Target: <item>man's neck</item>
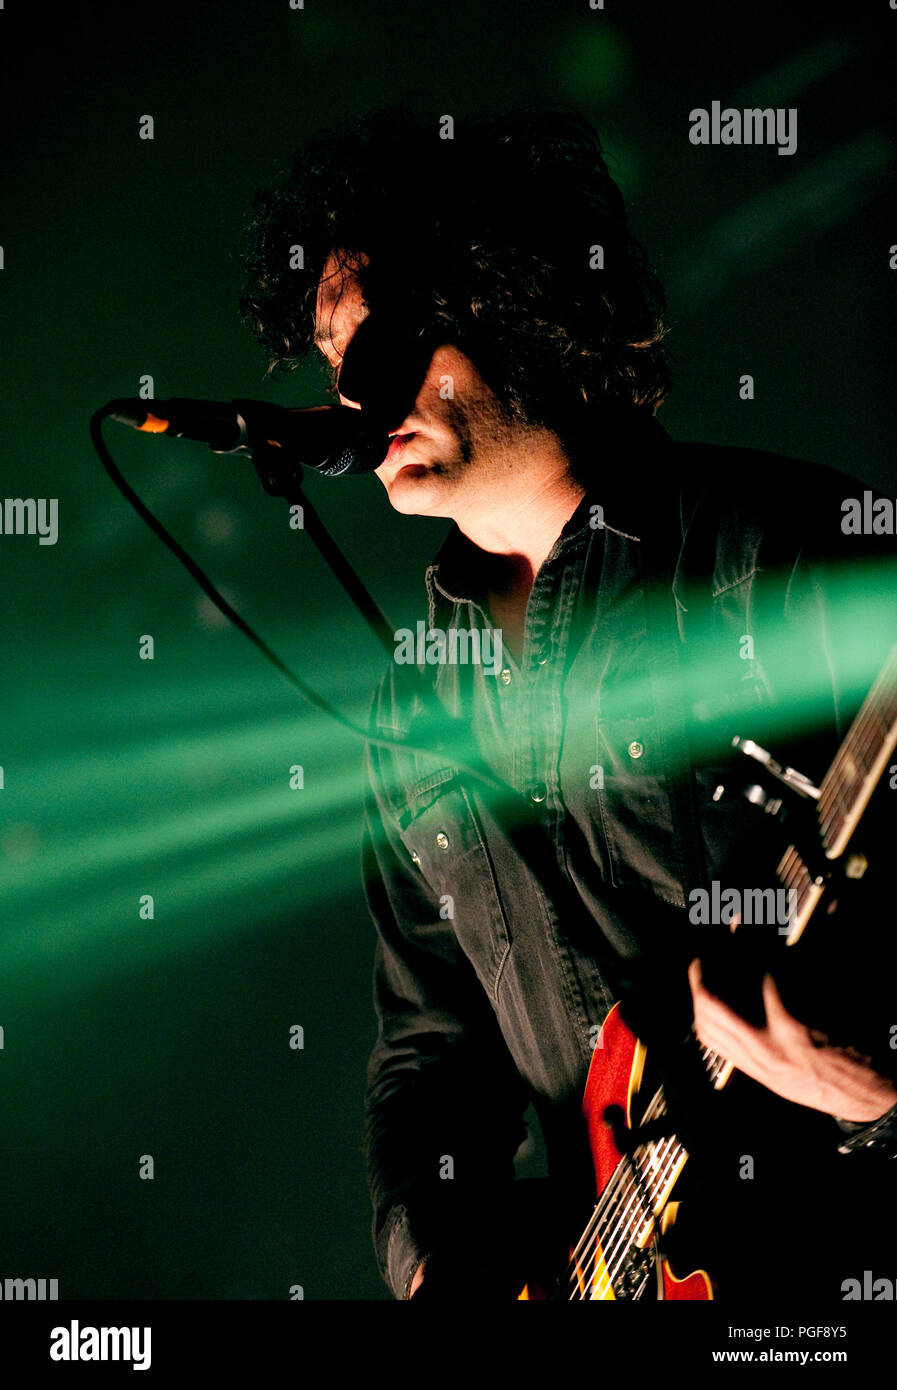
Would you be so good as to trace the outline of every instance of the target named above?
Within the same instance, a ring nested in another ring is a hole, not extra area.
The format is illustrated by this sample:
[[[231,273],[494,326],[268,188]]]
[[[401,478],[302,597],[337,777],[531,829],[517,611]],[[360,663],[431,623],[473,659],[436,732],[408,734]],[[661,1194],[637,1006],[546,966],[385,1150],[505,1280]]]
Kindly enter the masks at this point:
[[[471,542],[484,552],[487,581],[487,600],[495,625],[502,628],[504,641],[518,660],[522,649],[527,602],[536,576],[585,494],[584,488],[567,473],[555,474],[494,509],[471,519],[458,520],[459,527]]]
[[[567,473],[552,476],[523,490],[515,489],[515,496],[498,504],[456,519],[459,529],[484,555],[491,588],[497,592],[514,591],[521,587],[531,588],[534,579],[568,521],[585,495],[585,489]]]

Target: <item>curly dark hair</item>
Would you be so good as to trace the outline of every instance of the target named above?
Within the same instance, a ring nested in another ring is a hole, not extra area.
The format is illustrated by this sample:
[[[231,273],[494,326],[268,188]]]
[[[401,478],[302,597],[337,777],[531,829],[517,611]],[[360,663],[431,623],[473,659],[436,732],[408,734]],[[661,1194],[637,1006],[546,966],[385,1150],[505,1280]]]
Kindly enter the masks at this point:
[[[669,386],[669,371],[662,345],[664,292],[628,222],[621,193],[607,169],[598,135],[583,116],[566,108],[456,121],[453,138],[442,138],[438,124],[424,126],[403,110],[382,111],[353,121],[345,130],[320,136],[297,151],[278,188],[256,195],[242,259],[246,282],[240,301],[241,315],[270,355],[269,374],[294,368],[312,345],[317,285],[329,254],[355,267],[369,312],[413,315],[421,330],[457,346],[470,357],[514,418],[555,428],[567,410],[602,404],[656,409]],[[304,269],[290,269],[290,246],[303,247]],[[595,268],[597,246],[603,248],[603,268]]]

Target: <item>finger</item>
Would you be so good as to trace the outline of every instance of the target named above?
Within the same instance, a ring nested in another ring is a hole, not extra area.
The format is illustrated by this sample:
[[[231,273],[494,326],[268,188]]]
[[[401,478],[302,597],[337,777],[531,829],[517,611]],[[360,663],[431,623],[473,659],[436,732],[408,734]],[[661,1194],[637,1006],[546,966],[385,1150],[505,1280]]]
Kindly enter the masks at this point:
[[[704,985],[700,985],[696,1002],[696,1013],[698,1009],[703,1019],[712,1023],[715,1028],[733,1035],[743,1036],[747,1033],[759,1033],[765,1030],[755,1028],[720,997],[709,992]]]
[[[729,1007],[716,995],[709,990],[704,983],[700,958],[695,958],[688,967],[688,976],[694,1001],[702,1006],[718,1005],[721,1010],[725,1010]]]
[[[738,1058],[750,1058],[758,1064],[767,1054],[766,1035],[735,1015],[731,1024],[699,1013],[695,1019],[695,1028],[701,1042],[733,1062]]]
[[[804,1039],[808,1038],[808,1031],[805,1025],[795,1018],[785,1007],[773,976],[769,973],[764,976],[762,984],[762,993],[767,1023],[770,1030],[782,1035],[787,1034]]]
[[[695,1029],[701,1042],[737,1065],[749,1057],[756,1065],[766,1055],[769,1032],[766,1027],[758,1028],[746,1020],[726,1003],[702,987],[695,1001]]]
[[[702,1037],[702,1030],[706,1029],[713,1022],[715,1005],[720,1011],[720,1018],[726,1007],[723,1002],[709,992],[703,982],[700,959],[696,958],[689,964],[688,973],[692,996],[694,1020],[699,1036],[706,1045],[711,1045]]]
[[[693,995],[695,1030],[699,1040],[704,1046],[721,1055],[743,1070],[753,1069],[764,1054],[765,1029],[756,1028],[744,1019],[719,997],[710,993],[703,984],[700,959],[696,957],[687,968]]]

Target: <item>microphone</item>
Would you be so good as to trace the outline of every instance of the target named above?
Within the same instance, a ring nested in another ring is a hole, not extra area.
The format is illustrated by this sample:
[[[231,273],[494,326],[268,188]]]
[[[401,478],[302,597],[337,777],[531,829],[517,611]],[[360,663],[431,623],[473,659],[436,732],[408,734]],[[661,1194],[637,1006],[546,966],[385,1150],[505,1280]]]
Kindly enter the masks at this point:
[[[275,459],[278,480],[282,474],[296,476],[305,466],[332,478],[372,472],[384,461],[390,443],[388,426],[363,410],[335,404],[292,409],[260,400],[234,399],[230,403],[187,398],[152,401],[125,398],[109,402],[108,417],[143,432],[207,443],[212,452],[253,457],[264,453],[267,472]]]
[[[206,442],[213,452],[251,456],[267,492],[287,494],[305,466],[332,478],[373,472],[385,461],[391,434],[397,432],[414,405],[438,341],[436,332],[423,330],[410,312],[389,318],[371,314],[357,327],[346,349],[339,372],[338,389],[341,398],[359,403],[357,408],[339,404],[289,408],[258,400],[236,399],[228,403],[182,398],[156,402],[128,399],[111,401],[106,409],[111,418],[145,432]]]

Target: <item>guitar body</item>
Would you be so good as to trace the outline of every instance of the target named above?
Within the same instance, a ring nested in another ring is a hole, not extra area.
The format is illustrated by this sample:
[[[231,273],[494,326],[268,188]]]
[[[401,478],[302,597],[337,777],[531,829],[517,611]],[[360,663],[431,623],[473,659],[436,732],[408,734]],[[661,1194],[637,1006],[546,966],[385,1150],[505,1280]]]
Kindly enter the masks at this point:
[[[637,1300],[708,1301],[714,1297],[710,1277],[701,1269],[679,1280],[663,1254],[659,1238],[670,1229],[679,1205],[669,1199],[689,1153],[664,1121],[667,1111],[663,1089],[644,1086],[646,1049],[622,1018],[617,1004],[606,1017],[589,1067],[583,1106],[596,1184],[597,1203],[561,1277],[549,1291],[527,1283],[519,1300]],[[874,815],[864,820],[864,831],[874,833],[868,855],[865,837],[854,834],[871,803],[880,803],[885,771],[897,750],[897,646],[891,652],[820,787],[774,761],[766,751],[750,741],[735,737],[732,744],[765,768],[790,794],[809,803],[812,815],[796,822],[802,832],[781,856],[773,878],[788,894],[788,915],[750,917],[751,934],[736,933],[736,941],[746,940],[766,971],[767,936],[790,948],[799,940],[819,901],[826,900],[825,919],[836,935],[844,928],[833,920],[842,898],[853,900],[872,860],[885,861],[892,838],[891,800],[887,795],[886,834],[876,842]],[[853,1017],[841,1043],[835,1035],[838,1011],[843,1011],[844,971],[833,977],[828,998],[806,1008],[822,1008],[817,1032],[837,1045],[854,1047],[865,1031],[862,1018]],[[725,1085],[733,1068],[724,1057],[702,1047],[706,1075],[717,1090]],[[762,786],[751,785],[748,798],[777,823],[782,800],[768,795]],[[882,971],[882,990],[872,1019],[888,1016],[892,971]],[[867,1008],[870,986],[865,976],[853,991]],[[745,902],[765,901],[766,884],[745,894]],[[866,1041],[870,1057],[883,1046],[878,1035]],[[736,976],[750,985],[743,955]],[[742,912],[722,920],[734,933]],[[878,1062],[882,1075],[890,1075],[890,1058]],[[750,1018],[749,1007],[734,1003],[738,1012]],[[632,1129],[638,1136],[627,1146],[625,1136]],[[742,882],[752,883],[749,868]]]
[[[607,1016],[593,1054],[584,1095],[583,1108],[599,1200],[615,1176],[629,1167],[616,1145],[612,1129],[603,1118],[608,1106],[618,1106],[625,1117],[626,1128],[631,1128],[643,1078],[646,1049],[626,1025],[616,1004]],[[663,1258],[643,1294],[627,1294],[625,1273],[618,1273],[611,1248],[606,1255],[599,1241],[589,1248],[588,1259],[571,1249],[569,1259],[574,1290],[569,1297],[594,1301],[617,1301],[618,1297],[644,1297],[675,1301],[712,1301],[712,1285],[705,1271],[696,1271],[679,1280]],[[668,1231],[675,1220],[679,1203],[666,1204],[659,1221],[661,1235]],[[517,1300],[534,1301],[548,1299],[547,1291],[528,1283]],[[671,1191],[687,1157],[683,1153],[670,1167],[665,1189]],[[654,1223],[645,1223],[644,1236],[635,1243],[643,1250],[653,1242]]]
[[[644,1070],[646,1051],[643,1045],[627,1026],[620,1015],[619,1005],[615,1005],[607,1016],[594,1052],[586,1084],[583,1106],[598,1195],[604,1192],[622,1160],[610,1126],[603,1120],[607,1106],[616,1105],[624,1112],[626,1128],[632,1128],[633,1110],[638,1101]],[[680,1280],[672,1273],[668,1260],[662,1260],[663,1300],[712,1300],[712,1287],[705,1271],[697,1271]],[[597,1275],[591,1280],[600,1290],[587,1296],[616,1299],[605,1272],[602,1278],[600,1259]],[[665,1205],[660,1222],[662,1235],[671,1228],[678,1210],[678,1203]],[[684,1155],[670,1170],[668,1188],[670,1192],[685,1162]]]

